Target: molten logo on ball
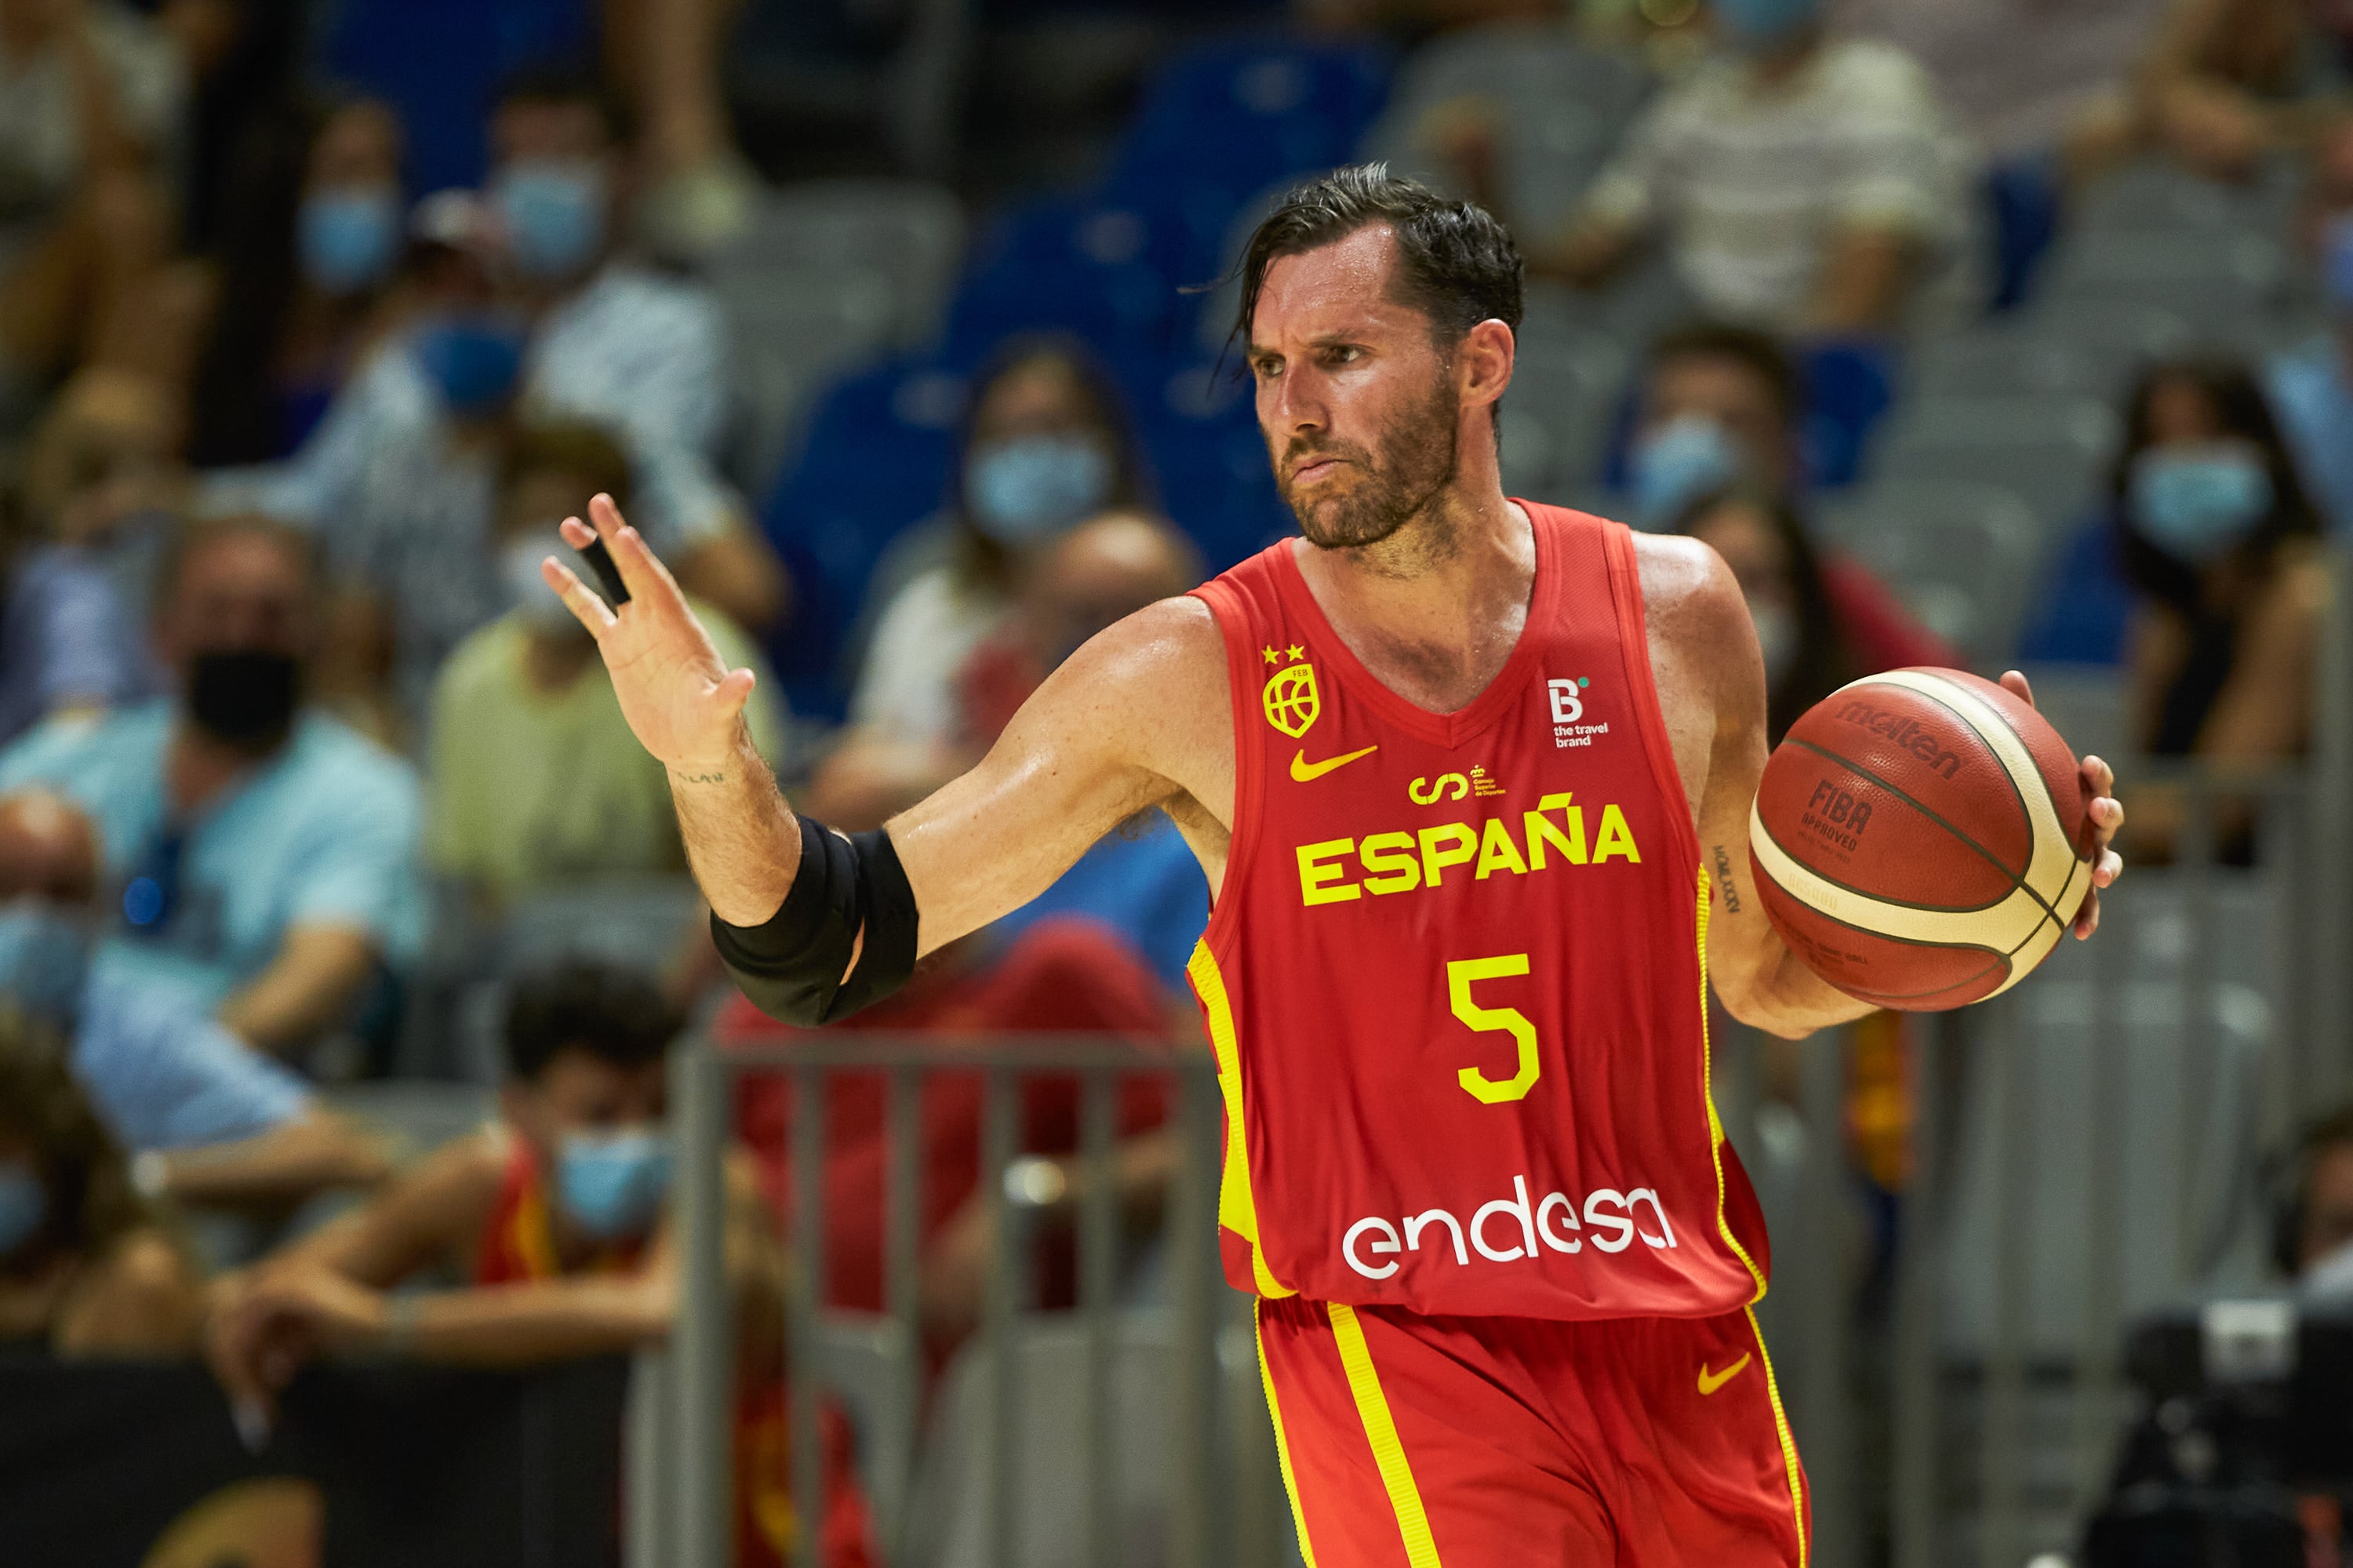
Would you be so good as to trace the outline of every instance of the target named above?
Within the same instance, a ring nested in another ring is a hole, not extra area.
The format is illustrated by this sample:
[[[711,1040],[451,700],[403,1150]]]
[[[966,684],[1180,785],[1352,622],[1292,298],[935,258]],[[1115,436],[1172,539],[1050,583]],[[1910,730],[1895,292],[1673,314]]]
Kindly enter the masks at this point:
[[[1838,720],[1864,728],[1910,751],[1929,768],[1940,771],[1948,781],[1956,776],[1959,759],[1957,754],[1939,747],[1934,736],[1923,728],[1917,718],[1908,715],[1886,711],[1863,701],[1847,701],[1837,710]]]

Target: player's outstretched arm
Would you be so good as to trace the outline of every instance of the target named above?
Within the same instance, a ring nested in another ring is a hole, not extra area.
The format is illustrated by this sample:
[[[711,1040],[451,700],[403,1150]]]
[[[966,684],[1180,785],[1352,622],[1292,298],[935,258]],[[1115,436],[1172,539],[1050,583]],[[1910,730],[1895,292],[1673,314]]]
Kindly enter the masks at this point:
[[[1183,814],[1188,801],[1216,821],[1230,823],[1233,772],[1230,707],[1222,637],[1208,607],[1197,599],[1173,599],[1147,607],[1097,634],[1057,669],[1026,703],[981,763],[887,825],[920,910],[919,950],[932,951],[1038,896],[1107,832],[1140,810],[1165,804]]]
[[[1761,654],[1738,583],[1715,552],[1699,546],[1694,552],[1694,579],[1675,609],[1677,641],[1692,668],[1713,688],[1714,729],[1705,779],[1696,811],[1699,843],[1711,890],[1707,948],[1710,977],[1720,1000],[1738,1021],[1791,1039],[1862,1016],[1872,1009],[1826,983],[1785,946],[1765,915],[1753,878],[1747,847],[1748,816],[1767,759],[1766,680]]]
[[[610,553],[630,599],[612,607],[553,556],[543,563],[543,575],[596,641],[626,719],[638,740],[666,768],[691,868],[716,916],[734,925],[756,925],[773,916],[791,888],[800,858],[802,836],[742,719],[755,680],[750,669],[729,669],[685,599],[675,579],[605,494],[591,500],[588,523],[571,517],[561,525],[564,540],[579,549],[600,538]]]

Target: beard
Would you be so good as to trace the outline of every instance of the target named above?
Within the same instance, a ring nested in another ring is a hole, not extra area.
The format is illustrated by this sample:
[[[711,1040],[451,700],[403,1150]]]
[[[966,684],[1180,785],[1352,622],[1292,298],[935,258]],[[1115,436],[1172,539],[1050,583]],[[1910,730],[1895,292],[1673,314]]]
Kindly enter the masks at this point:
[[[1454,481],[1457,470],[1460,399],[1450,378],[1440,376],[1422,402],[1391,418],[1380,429],[1375,450],[1325,437],[1294,437],[1277,463],[1278,488],[1307,539],[1321,549],[1356,548],[1379,544],[1398,532]],[[1311,498],[1300,495],[1291,477],[1301,463],[1326,456],[1352,465]]]

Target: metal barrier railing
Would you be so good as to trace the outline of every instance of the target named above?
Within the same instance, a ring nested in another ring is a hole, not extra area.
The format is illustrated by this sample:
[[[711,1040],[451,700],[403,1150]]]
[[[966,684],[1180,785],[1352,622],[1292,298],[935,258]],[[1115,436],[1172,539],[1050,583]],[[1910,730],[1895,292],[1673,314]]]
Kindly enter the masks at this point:
[[[1282,1517],[1266,1518],[1265,1488],[1236,1469],[1272,1471],[1271,1444],[1250,1441],[1250,1406],[1263,1424],[1255,1375],[1233,1376],[1231,1332],[1248,1307],[1216,1277],[1215,1218],[1219,1125],[1214,1062],[1206,1050],[1075,1035],[918,1036],[872,1032],[721,1050],[700,1043],[677,1054],[671,1104],[683,1164],[677,1201],[684,1262],[681,1314],[667,1368],[675,1441],[631,1494],[665,1520],[663,1568],[720,1568],[730,1560],[733,1322],[723,1255],[725,1158],[737,1086],[747,1075],[778,1075],[793,1086],[789,1149],[793,1212],[784,1221],[791,1259],[785,1303],[794,1517],[806,1522],[824,1517],[820,1403],[830,1388],[844,1316],[825,1309],[827,1106],[829,1087],[843,1074],[882,1077],[885,1095],[884,1313],[854,1325],[884,1375],[862,1390],[861,1463],[889,1561],[906,1544],[923,1381],[919,1282],[923,1082],[935,1075],[980,1079],[980,1202],[990,1236],[973,1343],[983,1375],[979,1564],[1013,1568],[1022,1493],[1024,1344],[1048,1318],[1076,1327],[1086,1563],[1109,1565],[1128,1556],[1110,1499],[1118,1496],[1112,1363],[1129,1311],[1114,1305],[1121,1234],[1113,1165],[1121,1084],[1143,1074],[1166,1081],[1175,1156],[1164,1214],[1166,1305],[1153,1314],[1165,1337],[1167,1561],[1176,1565],[1268,1562],[1280,1550]],[[1026,1082],[1044,1075],[1078,1080],[1079,1147],[1067,1161],[1075,1197],[1076,1307],[1070,1314],[1025,1311],[1019,1284],[1029,1251],[1015,1236],[1007,1178],[1020,1153],[1020,1097]],[[798,1531],[795,1568],[818,1568],[815,1531]]]

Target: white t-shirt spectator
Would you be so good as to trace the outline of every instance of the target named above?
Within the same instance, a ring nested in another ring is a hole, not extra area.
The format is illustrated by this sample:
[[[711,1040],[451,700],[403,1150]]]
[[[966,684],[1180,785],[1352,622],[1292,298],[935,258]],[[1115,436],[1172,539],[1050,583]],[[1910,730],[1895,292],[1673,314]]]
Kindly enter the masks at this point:
[[[1926,69],[1962,128],[1994,158],[2008,158],[2055,149],[2077,120],[2105,98],[2119,97],[2171,0],[1849,0],[1837,16],[1839,32],[1884,40],[1906,51]]]
[[[955,677],[976,648],[1003,624],[1012,607],[1009,597],[999,591],[966,583],[952,567],[938,566],[913,577],[887,604],[877,622],[849,705],[849,720],[893,740],[945,744],[955,736],[961,714]]]
[[[723,531],[742,505],[712,464],[723,418],[726,376],[724,333],[716,300],[699,285],[616,261],[540,319],[526,352],[520,400],[525,416],[567,417],[602,423],[621,437],[637,472],[639,514],[632,518],[659,551],[689,548]],[[399,338],[387,343],[354,375],[301,450],[281,462],[216,473],[206,501],[208,510],[251,506],[280,517],[338,526],[386,452],[414,452],[446,432],[448,420],[437,390]]]
[[[1788,79],[1762,86],[1749,61],[1730,56],[1711,59],[1647,109],[1587,198],[1587,217],[1615,228],[1663,231],[1674,268],[1710,313],[1778,332],[1802,327],[1832,240],[1843,230],[1864,227],[1904,233],[1923,246],[1940,296],[1964,285],[1954,279],[1969,221],[1969,156],[1919,64],[1889,45],[1834,38]]]

